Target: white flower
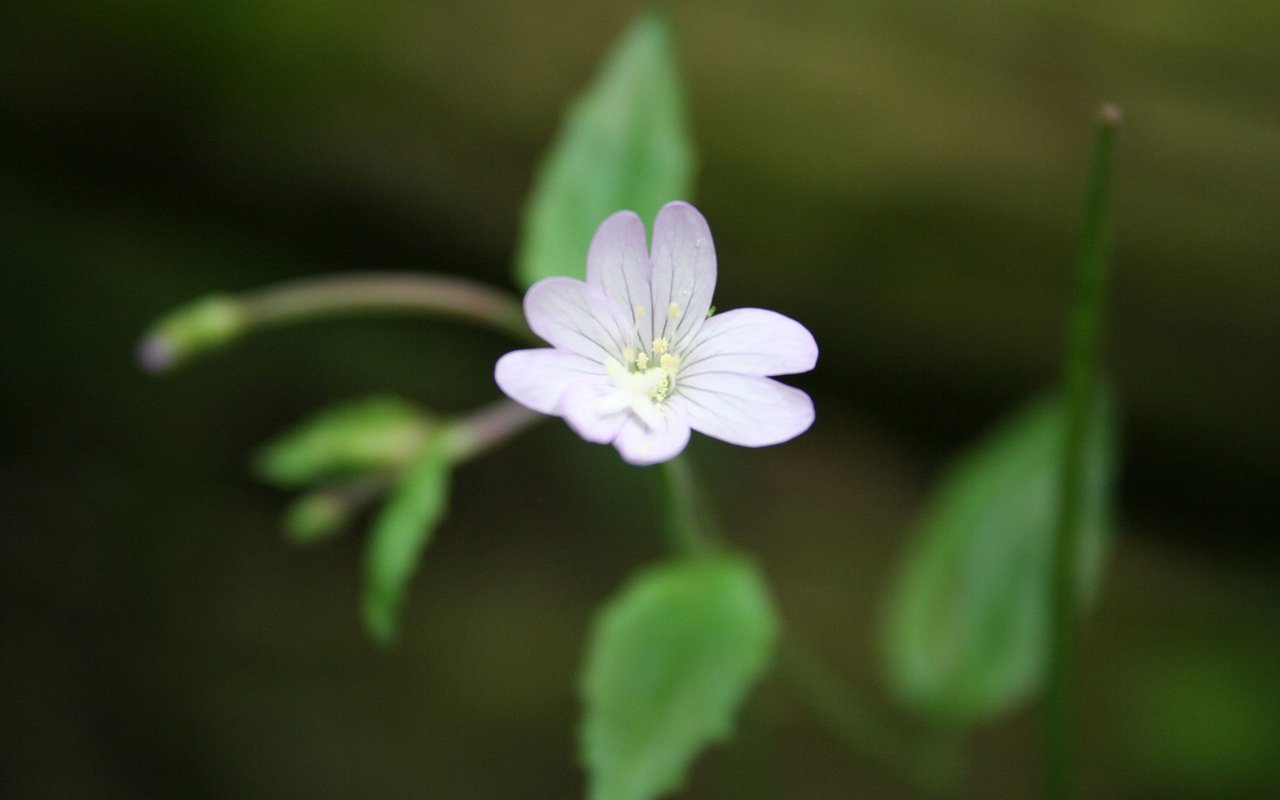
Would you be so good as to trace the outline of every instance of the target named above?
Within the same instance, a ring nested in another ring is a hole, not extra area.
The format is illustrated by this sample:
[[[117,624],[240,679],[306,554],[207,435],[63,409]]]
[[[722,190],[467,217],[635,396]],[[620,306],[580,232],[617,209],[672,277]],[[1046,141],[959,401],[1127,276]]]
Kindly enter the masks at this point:
[[[644,225],[636,214],[627,210],[612,215],[599,226],[589,250],[586,282],[566,277],[547,278],[530,287],[523,304],[530,328],[553,347],[510,352],[498,360],[494,376],[500,388],[514,400],[534,410],[562,417],[587,441],[613,444],[628,463],[651,464],[671,459],[685,448],[692,429],[727,442],[752,447],[781,443],[802,434],[814,421],[814,409],[808,394],[767,377],[811,371],[817,360],[817,346],[810,332],[794,320],[768,310],[748,308],[709,315],[716,276],[715,250],[705,218],[687,202],[666,204],[655,219],[652,251],[647,250]]]

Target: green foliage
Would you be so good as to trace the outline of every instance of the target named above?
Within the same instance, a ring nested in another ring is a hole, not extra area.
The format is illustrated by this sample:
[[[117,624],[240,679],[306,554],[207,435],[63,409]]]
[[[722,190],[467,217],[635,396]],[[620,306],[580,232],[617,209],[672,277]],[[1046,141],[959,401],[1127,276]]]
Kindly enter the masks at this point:
[[[366,627],[374,638],[385,645],[394,640],[398,625],[398,614],[410,580],[425,548],[446,511],[451,467],[451,433],[441,429],[429,441],[417,461],[403,479],[376,520],[367,547],[363,610]]]
[[[659,14],[651,13],[641,17],[608,56],[593,85],[575,102],[539,172],[526,208],[516,267],[517,281],[525,286],[545,277],[560,275],[583,277],[589,243],[597,226],[612,212],[630,208],[651,221],[662,204],[674,199],[687,199],[693,183],[694,155],[682,103],[682,91],[667,23]]]
[[[296,487],[373,472],[401,469],[407,466],[422,449],[433,428],[426,415],[415,406],[399,398],[386,396],[366,399],[332,408],[301,424],[261,450],[255,461],[255,469],[265,480],[281,486]]]
[[[736,711],[769,662],[776,636],[777,623],[764,581],[752,564],[738,557],[714,556],[658,566],[638,575],[603,611],[590,643],[582,686],[585,708],[582,748],[593,800],[649,800],[679,787],[690,764],[704,746],[727,737]]]
[[[1042,683],[1049,640],[1049,590],[1065,412],[1060,400],[1040,401],[1015,416],[971,450],[946,474],[917,532],[890,595],[885,622],[884,648],[891,691],[905,704],[942,724],[976,724],[992,719],[1034,693]],[[1100,397],[1094,404],[1084,454],[1084,487],[1078,564],[1081,599],[1091,602],[1099,583],[1106,546],[1115,455],[1113,415],[1108,398]]]

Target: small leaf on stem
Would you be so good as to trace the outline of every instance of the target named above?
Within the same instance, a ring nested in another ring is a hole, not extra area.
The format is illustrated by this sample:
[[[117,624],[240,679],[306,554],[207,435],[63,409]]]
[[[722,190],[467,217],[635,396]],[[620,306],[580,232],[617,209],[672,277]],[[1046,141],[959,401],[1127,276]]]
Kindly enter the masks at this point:
[[[943,725],[968,725],[990,720],[1032,695],[1043,683],[1049,642],[1048,615],[1051,558],[1058,510],[1059,460],[1065,428],[1063,403],[1056,399],[1040,402],[1018,414],[971,450],[945,475],[919,528],[888,599],[883,646],[891,689],[900,701]],[[1116,447],[1110,399],[1099,395],[1094,401],[1084,455],[1085,481],[1077,569],[1081,602],[1088,603],[1097,591],[1105,555]]]
[[[415,464],[405,476],[376,520],[367,546],[363,610],[366,626],[373,638],[383,644],[390,644],[396,636],[399,612],[411,578],[425,549],[446,512],[452,456],[451,433],[442,429],[430,439]]]
[[[739,708],[771,659],[778,625],[764,581],[753,565],[740,557],[705,556],[654,567],[637,576],[602,610],[589,645],[582,686],[585,709],[582,748],[593,800],[650,800],[678,788],[702,747],[728,737]]]

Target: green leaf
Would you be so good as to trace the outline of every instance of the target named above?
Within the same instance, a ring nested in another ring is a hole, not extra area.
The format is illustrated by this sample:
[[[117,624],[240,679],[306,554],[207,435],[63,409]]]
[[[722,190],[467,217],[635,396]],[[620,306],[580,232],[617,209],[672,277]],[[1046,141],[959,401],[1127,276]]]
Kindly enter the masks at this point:
[[[255,460],[255,471],[267,481],[281,486],[296,487],[369,473],[405,468],[421,450],[433,427],[425,414],[410,403],[394,397],[375,397],[332,408],[293,429],[261,450]]]
[[[1049,586],[1059,487],[1059,463],[1065,424],[1064,405],[1056,398],[1026,408],[965,455],[946,474],[915,535],[888,599],[883,641],[890,688],[899,701],[939,723],[949,725],[977,724],[1001,715],[1037,691],[1044,679],[1049,637]],[[1085,478],[1079,552],[1080,597],[1086,605],[1092,602],[1099,584],[1107,544],[1116,449],[1112,408],[1108,397],[1100,396],[1094,405],[1083,460]]]
[[[694,154],[682,103],[682,91],[667,22],[658,13],[643,14],[610,53],[592,85],[574,104],[540,169],[526,207],[516,266],[516,279],[525,287],[544,277],[563,275],[583,278],[589,243],[597,226],[609,215],[624,208],[636,211],[644,220],[652,220],[661,206],[674,199],[687,199],[693,184]]]
[[[440,431],[428,443],[417,461],[396,489],[375,522],[367,548],[363,609],[366,628],[379,643],[389,644],[396,636],[399,612],[411,578],[426,547],[446,511],[451,464],[451,436],[445,431]]]
[[[764,581],[752,564],[738,557],[714,556],[659,566],[637,576],[603,611],[590,642],[582,687],[585,709],[582,748],[593,800],[648,800],[678,788],[694,758],[704,746],[728,736],[736,711],[769,662],[776,636],[777,623]]]

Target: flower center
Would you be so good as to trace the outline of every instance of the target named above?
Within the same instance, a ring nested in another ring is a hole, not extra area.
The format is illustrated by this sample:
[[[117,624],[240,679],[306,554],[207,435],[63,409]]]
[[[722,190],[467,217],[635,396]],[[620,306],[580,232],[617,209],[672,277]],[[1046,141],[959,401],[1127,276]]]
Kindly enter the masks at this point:
[[[664,338],[654,340],[650,352],[629,347],[624,349],[621,362],[614,358],[606,359],[604,366],[613,383],[614,391],[600,400],[599,409],[603,414],[629,409],[651,427],[657,426],[665,412],[664,403],[674,393],[681,360],[679,356],[668,352],[669,344]]]

